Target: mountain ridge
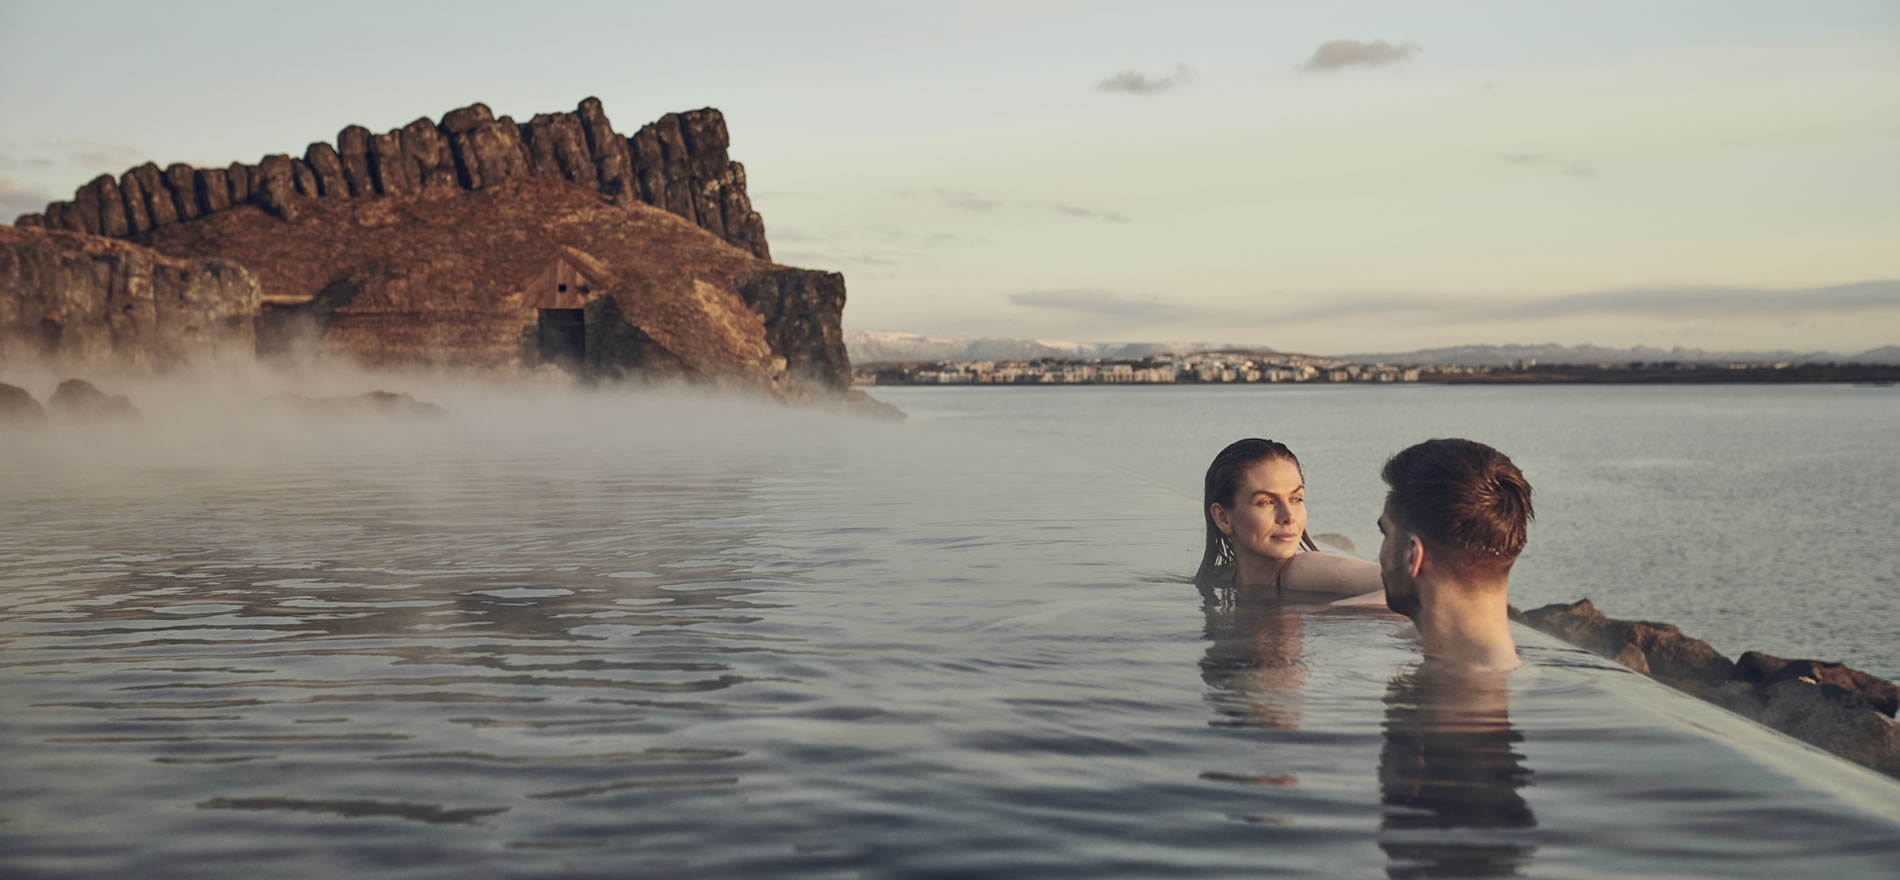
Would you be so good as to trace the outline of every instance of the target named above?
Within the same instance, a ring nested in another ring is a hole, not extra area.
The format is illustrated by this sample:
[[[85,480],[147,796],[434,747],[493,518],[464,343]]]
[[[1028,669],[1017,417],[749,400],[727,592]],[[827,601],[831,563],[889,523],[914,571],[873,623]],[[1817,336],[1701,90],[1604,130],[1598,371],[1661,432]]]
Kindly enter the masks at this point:
[[[1612,347],[1587,344],[1568,346],[1545,342],[1541,344],[1469,345],[1396,352],[1357,353],[1321,356],[1348,361],[1426,366],[1510,366],[1529,359],[1548,364],[1580,363],[1675,362],[1713,363],[1848,362],[1875,364],[1900,364],[1900,345],[1886,345],[1855,353],[1816,351],[1716,351],[1678,346],[1666,349],[1650,346]],[[1090,342],[969,336],[935,336],[907,332],[850,330],[843,333],[853,364],[939,361],[1130,358],[1220,350],[1242,350],[1285,353],[1265,346],[1223,343]]]

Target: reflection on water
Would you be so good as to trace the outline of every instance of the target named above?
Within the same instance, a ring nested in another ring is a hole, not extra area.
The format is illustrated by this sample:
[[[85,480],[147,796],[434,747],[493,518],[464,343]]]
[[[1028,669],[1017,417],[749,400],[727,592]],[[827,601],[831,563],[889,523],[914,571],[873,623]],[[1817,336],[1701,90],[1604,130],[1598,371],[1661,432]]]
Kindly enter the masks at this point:
[[[829,421],[782,409],[604,396],[504,402],[441,400],[458,417],[429,423],[282,424],[165,416],[111,436],[48,430],[0,451],[0,876],[1072,876],[1376,876],[1522,869],[1568,876],[1843,876],[1892,862],[1895,825],[1848,804],[1890,802],[1891,782],[1847,779],[1853,802],[1808,784],[1823,757],[1796,752],[1774,771],[1726,745],[1736,722],[1644,714],[1626,695],[1636,678],[1584,654],[1572,670],[1529,651],[1506,707],[1438,689],[1390,616],[1239,599],[1197,610],[1191,588],[1137,575],[1190,568],[1201,528],[1193,487],[1156,489],[1067,454],[904,426]]]
[[[1202,680],[1208,687],[1208,698],[1216,711],[1232,724],[1269,728],[1296,729],[1300,726],[1302,688],[1310,673],[1303,660],[1303,620],[1311,609],[1252,591],[1203,587],[1204,636],[1209,642],[1201,662]]]
[[[1389,686],[1379,776],[1384,808],[1380,845],[1390,858],[1389,877],[1515,877],[1532,859],[1536,846],[1497,832],[1536,827],[1536,817],[1519,790],[1530,784],[1531,773],[1515,746],[1525,738],[1512,728],[1509,716],[1509,685],[1505,674],[1477,674],[1429,662],[1395,679]]]

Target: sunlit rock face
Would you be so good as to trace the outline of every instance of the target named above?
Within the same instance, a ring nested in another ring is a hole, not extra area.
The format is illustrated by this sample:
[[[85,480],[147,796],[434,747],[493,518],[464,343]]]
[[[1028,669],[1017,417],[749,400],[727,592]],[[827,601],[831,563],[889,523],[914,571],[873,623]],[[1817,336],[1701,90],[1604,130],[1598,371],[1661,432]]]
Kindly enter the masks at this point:
[[[750,206],[743,167],[729,158],[725,118],[713,108],[663,116],[629,136],[616,132],[598,100],[589,98],[570,113],[540,114],[521,124],[479,103],[378,135],[356,125],[302,151],[216,169],[145,165],[89,182],[73,198],[16,221],[107,248],[129,239],[170,258],[227,261],[252,272],[259,288],[250,312],[256,356],[268,359],[338,359],[373,368],[427,368],[502,374],[550,365],[589,379],[676,377],[762,389],[789,398],[845,391],[851,374],[841,332],[843,277],[771,264],[762,219]],[[84,357],[114,359],[137,370],[158,359],[122,346],[117,338],[88,330],[65,344]],[[59,296],[90,303],[83,286],[56,285]],[[9,285],[0,297],[22,297]]]
[[[0,366],[44,364],[69,372],[157,372],[232,359],[249,360],[255,348],[253,322],[262,298],[257,279],[237,263],[222,259],[172,257],[128,242],[77,233],[30,228],[0,227]]]

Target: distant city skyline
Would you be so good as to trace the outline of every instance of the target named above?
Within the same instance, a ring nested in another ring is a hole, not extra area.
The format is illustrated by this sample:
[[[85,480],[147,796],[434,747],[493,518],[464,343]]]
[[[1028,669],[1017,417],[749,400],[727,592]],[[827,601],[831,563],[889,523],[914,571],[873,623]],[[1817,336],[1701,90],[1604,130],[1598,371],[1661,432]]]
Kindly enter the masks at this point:
[[[0,5],[0,221],[40,208],[94,177],[148,161],[214,165],[301,150],[352,123],[383,131],[480,100],[520,120],[598,95],[622,132],[675,110],[721,108],[777,261],[846,273],[846,328],[944,335],[1167,342],[1218,339],[1321,354],[1513,343],[1858,352],[1900,340],[1900,6],[1889,2],[1606,2],[1570,5],[1495,2],[1193,3],[762,3],[326,4],[320,14],[228,2],[74,4],[13,0]]]

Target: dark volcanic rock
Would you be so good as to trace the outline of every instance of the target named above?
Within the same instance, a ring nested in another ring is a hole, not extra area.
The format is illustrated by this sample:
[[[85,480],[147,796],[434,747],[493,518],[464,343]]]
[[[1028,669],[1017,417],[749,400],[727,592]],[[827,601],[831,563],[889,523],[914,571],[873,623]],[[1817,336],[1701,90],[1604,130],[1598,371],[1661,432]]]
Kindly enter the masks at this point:
[[[1593,652],[1673,683],[1692,682],[1707,688],[1716,687],[1728,679],[1734,664],[1703,641],[1685,636],[1675,625],[1642,621],[1626,621],[1607,618],[1586,599],[1570,605],[1554,604],[1522,613],[1522,620],[1532,627],[1559,637]]]
[[[48,205],[44,214],[46,228],[69,231],[79,231],[78,224],[74,217],[73,206],[68,202],[55,202]]]
[[[512,121],[488,120],[473,123],[468,129],[451,135],[449,141],[465,185],[472,190],[495,186],[509,179],[528,176],[528,158],[520,137],[519,129]]]
[[[344,171],[341,159],[335,148],[326,142],[316,142],[308,145],[304,157],[305,163],[310,166],[317,179],[321,195],[326,198],[348,198],[351,194]]]
[[[314,172],[308,164],[296,159],[292,158],[290,163],[293,185],[296,192],[302,195],[312,198],[320,198],[320,185]]]
[[[294,180],[294,161],[285,155],[272,155],[261,160],[256,177],[253,181],[255,201],[273,215],[290,222],[298,218],[299,208],[296,202],[296,186]]]
[[[120,179],[120,189],[128,227],[128,234],[137,235],[153,228],[151,216],[147,207],[147,198],[140,178],[134,174],[135,169],[126,172]]]
[[[466,107],[457,109],[445,114],[440,124],[440,130],[447,135],[461,134],[471,130],[479,124],[493,121],[492,111],[485,104],[477,103]]]
[[[572,114],[539,114],[529,123],[530,147],[536,166],[533,172],[540,176],[557,177],[592,188],[600,185],[599,173],[588,147],[586,133],[579,119]]]
[[[1767,686],[1761,693],[1764,706],[1758,719],[1762,723],[1844,758],[1900,778],[1900,726],[1854,695],[1825,684],[1815,684],[1798,679],[1785,679]]]
[[[71,216],[78,225],[78,231],[96,235],[101,233],[100,203],[96,192],[88,185],[77,190],[71,206]]]
[[[44,420],[44,411],[40,404],[24,389],[8,384],[0,383],[0,426],[13,426],[38,424]]]
[[[1513,618],[1671,685],[1857,763],[1900,777],[1900,727],[1891,718],[1900,707],[1900,686],[1838,663],[1807,660],[1787,660],[1757,652],[1745,652],[1739,662],[1731,663],[1704,642],[1684,636],[1672,625],[1618,620],[1605,617],[1587,599],[1573,604],[1555,604],[1525,612],[1513,612]]]
[[[1736,663],[1733,680],[1763,687],[1770,687],[1783,681],[1804,680],[1820,685],[1835,687],[1854,695],[1876,710],[1889,717],[1894,717],[1900,709],[1900,686],[1865,672],[1837,663],[1803,659],[1789,660],[1758,652],[1751,651],[1743,653]]]
[[[617,204],[625,204],[630,200],[639,200],[637,179],[634,174],[631,151],[627,141],[615,133],[598,99],[590,96],[578,105],[576,114],[586,138],[588,149],[596,167],[601,192]]]
[[[788,370],[797,380],[841,392],[851,387],[851,368],[842,337],[841,319],[846,297],[842,274],[791,268],[774,268],[743,276],[734,281],[745,303],[764,319],[768,342],[787,362]]]
[[[338,133],[336,148],[340,158],[348,191],[351,196],[365,198],[375,194],[374,184],[370,173],[368,155],[369,131],[361,126],[351,125]]]
[[[0,226],[0,354],[0,363],[34,361],[52,363],[73,371],[166,369],[235,357],[250,358],[255,347],[251,320],[262,298],[256,279],[234,264],[218,260],[173,259],[129,242],[68,232]]]
[[[235,206],[249,203],[252,198],[251,168],[243,163],[233,162],[226,168],[226,179],[229,189],[230,204]]]
[[[100,219],[100,234],[118,238],[122,238],[129,234],[129,222],[125,212],[123,195],[116,180],[108,175],[101,175],[89,183],[85,189],[91,191],[91,198],[96,204]]]
[[[402,129],[402,149],[411,166],[414,179],[423,187],[454,186],[458,182],[455,164],[446,139],[430,119],[418,118]]]
[[[225,210],[231,206],[231,192],[225,169],[199,169],[196,174],[195,182],[197,199],[203,212],[207,214]]]
[[[83,379],[68,379],[59,384],[48,403],[48,409],[56,416],[78,420],[141,420],[142,416],[126,395],[107,394]]]
[[[162,180],[168,195],[172,199],[177,219],[181,221],[188,221],[200,217],[203,213],[198,207],[196,194],[195,169],[181,163],[175,163],[164,170]]]
[[[405,195],[420,188],[419,182],[413,179],[410,164],[404,154],[400,130],[373,136],[369,142],[368,159],[371,178],[378,192],[385,195]]]
[[[177,223],[179,216],[170,190],[165,186],[163,174],[155,164],[148,162],[127,172],[127,176],[136,178],[146,203],[147,213],[153,228],[161,228]]]

